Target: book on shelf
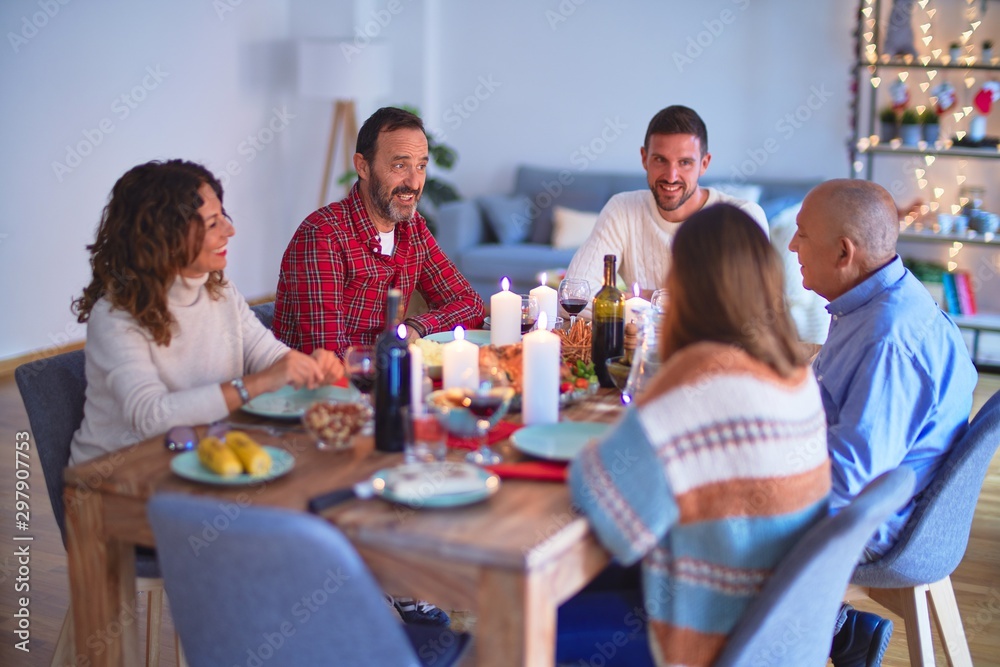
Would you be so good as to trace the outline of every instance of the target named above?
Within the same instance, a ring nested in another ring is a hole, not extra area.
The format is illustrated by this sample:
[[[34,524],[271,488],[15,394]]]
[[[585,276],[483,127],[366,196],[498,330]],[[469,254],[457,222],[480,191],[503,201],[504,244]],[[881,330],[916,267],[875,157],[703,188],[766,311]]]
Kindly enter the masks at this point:
[[[942,275],[942,279],[945,305],[943,309],[950,315],[960,315],[962,314],[955,277],[953,273],[945,271]]]
[[[904,258],[904,266],[911,271],[918,280],[922,283],[939,307],[946,312],[950,312],[946,300],[943,276],[947,272],[946,267],[938,263]]]
[[[978,311],[969,272],[963,271],[959,271],[954,274],[954,278],[958,295],[958,300],[962,315],[975,315]]]

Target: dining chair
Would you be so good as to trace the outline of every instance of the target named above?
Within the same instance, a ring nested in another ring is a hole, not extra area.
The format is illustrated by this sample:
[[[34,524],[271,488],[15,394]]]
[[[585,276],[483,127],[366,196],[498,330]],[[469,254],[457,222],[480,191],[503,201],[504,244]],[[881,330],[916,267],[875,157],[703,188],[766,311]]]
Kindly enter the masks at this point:
[[[850,576],[865,544],[878,526],[907,502],[914,492],[915,476],[911,469],[903,467],[885,473],[874,480],[850,503],[834,515],[826,517],[809,529],[781,561],[764,587],[743,613],[714,664],[715,667],[822,666],[827,664],[835,623]]]
[[[1000,443],[1000,392],[996,392],[974,417],[967,432],[953,448],[930,484],[917,498],[914,510],[893,548],[879,560],[858,566],[853,575],[847,597],[848,601],[869,598],[904,618],[910,663],[914,666],[935,665],[930,619],[933,613],[949,666],[972,666],[972,660],[950,577],[964,556],[978,499],[989,465]]]
[[[179,494],[158,494],[149,500],[148,514],[158,548],[164,579],[185,653],[192,667],[262,663],[270,667],[333,664],[343,667],[415,667],[427,664],[442,667],[456,664],[469,645],[470,636],[443,628],[402,623],[349,541],[332,524],[305,513],[272,508],[241,506],[222,500]]]
[[[264,302],[250,307],[256,316],[266,329],[271,329],[274,316],[275,301]]]
[[[64,546],[66,542],[63,471],[69,464],[71,440],[83,419],[86,384],[84,351],[76,350],[23,364],[15,370],[15,378],[27,413],[36,452],[41,464],[49,498]],[[159,637],[163,600],[163,589],[155,552],[140,548],[136,554],[136,590],[147,594],[146,666],[151,667],[159,664]],[[51,665],[73,664],[73,609],[71,600],[60,631]],[[177,642],[178,665],[185,665]]]

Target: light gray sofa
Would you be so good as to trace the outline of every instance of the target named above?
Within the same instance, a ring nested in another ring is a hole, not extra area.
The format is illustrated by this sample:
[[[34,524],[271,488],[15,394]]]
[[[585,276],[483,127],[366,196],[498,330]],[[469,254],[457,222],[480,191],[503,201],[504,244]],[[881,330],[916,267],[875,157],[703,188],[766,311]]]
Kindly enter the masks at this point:
[[[510,290],[525,293],[538,284],[537,273],[548,268],[567,267],[576,249],[555,249],[550,244],[552,229],[552,210],[556,206],[582,211],[598,212],[615,193],[648,188],[645,173],[572,171],[519,166],[513,194],[488,196],[448,203],[438,208],[435,218],[437,242],[484,299],[499,290],[498,282],[503,275],[513,282]],[[769,219],[799,201],[818,180],[753,179],[747,183],[761,187],[759,202]],[[702,179],[703,186],[720,182],[709,179]]]

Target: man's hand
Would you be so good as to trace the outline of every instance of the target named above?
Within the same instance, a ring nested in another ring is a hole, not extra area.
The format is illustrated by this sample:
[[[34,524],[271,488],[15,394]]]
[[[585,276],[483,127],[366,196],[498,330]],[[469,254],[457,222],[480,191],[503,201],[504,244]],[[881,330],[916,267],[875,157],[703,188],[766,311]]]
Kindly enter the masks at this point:
[[[405,339],[408,344],[413,342],[422,337],[414,328],[409,325],[404,325],[406,329],[407,334]]]

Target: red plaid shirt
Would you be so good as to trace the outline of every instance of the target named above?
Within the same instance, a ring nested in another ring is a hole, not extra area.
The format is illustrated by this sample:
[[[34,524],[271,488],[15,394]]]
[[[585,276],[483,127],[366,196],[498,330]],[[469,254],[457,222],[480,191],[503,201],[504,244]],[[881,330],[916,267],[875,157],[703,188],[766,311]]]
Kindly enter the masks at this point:
[[[415,289],[424,296],[431,311],[404,321],[421,335],[450,330],[459,325],[469,328],[480,328],[484,315],[484,302],[439,247],[419,213],[395,226],[395,248],[392,256],[382,255],[378,231],[365,210],[356,183],[346,199],[328,205],[309,215],[296,231],[283,256],[277,289],[273,329],[276,336],[291,347],[308,354],[317,348],[326,348],[341,356],[351,344],[374,344],[377,335],[384,329],[387,294],[390,288],[400,288],[405,307]]]

